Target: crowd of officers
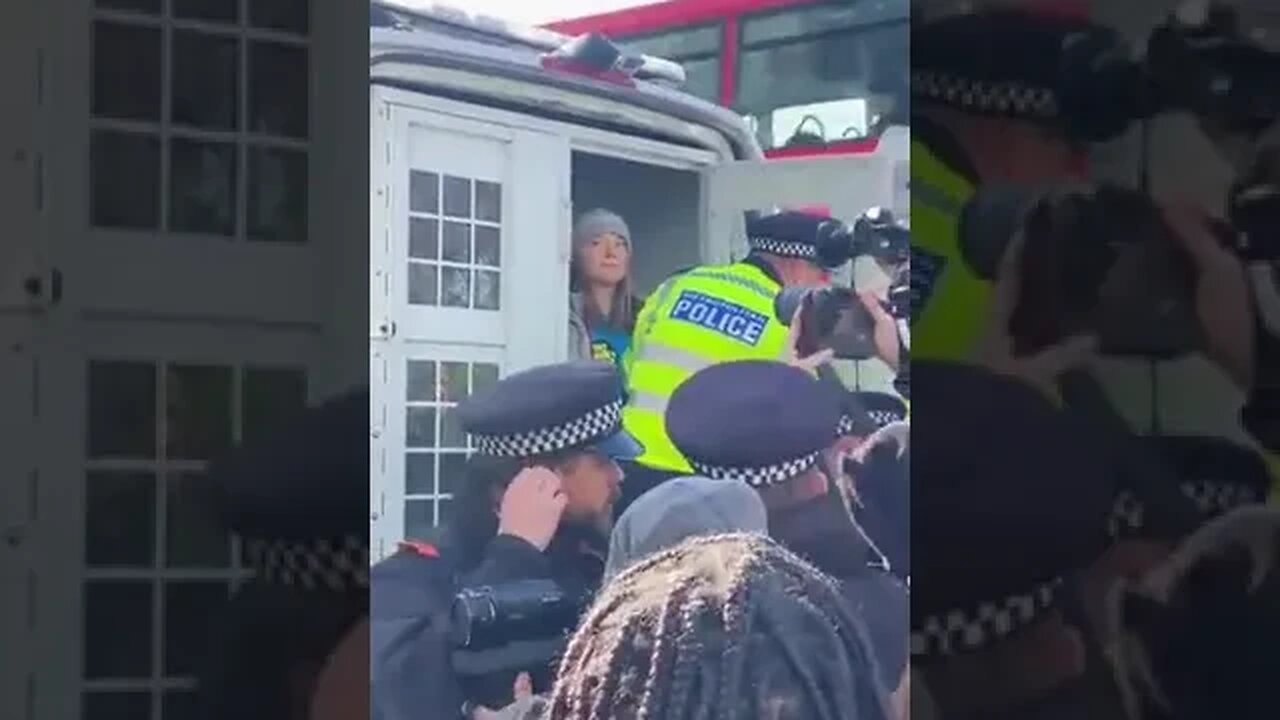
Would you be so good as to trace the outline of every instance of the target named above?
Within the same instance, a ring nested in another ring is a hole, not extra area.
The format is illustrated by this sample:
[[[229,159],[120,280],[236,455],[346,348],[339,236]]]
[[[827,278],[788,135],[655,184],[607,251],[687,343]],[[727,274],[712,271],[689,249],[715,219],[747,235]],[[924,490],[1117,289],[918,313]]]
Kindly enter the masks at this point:
[[[771,299],[808,260],[801,234],[752,237],[753,254],[741,263],[679,274],[648,299],[632,350],[645,359],[641,393],[608,362],[573,362],[517,372],[461,405],[462,420],[477,449],[456,492],[452,522],[435,538],[413,538],[369,570],[367,464],[368,393],[358,392],[320,407],[266,448],[248,448],[216,469],[228,494],[228,520],[243,538],[259,577],[239,593],[202,687],[213,717],[590,719],[635,718],[1032,719],[1275,718],[1276,579],[1271,567],[1280,520],[1262,504],[1271,476],[1256,452],[1216,438],[1143,438],[1082,416],[1059,393],[1062,375],[1086,365],[1096,350],[1089,338],[1069,338],[1030,357],[1017,354],[1007,333],[1017,272],[987,283],[968,270],[956,241],[962,208],[982,184],[1054,182],[1073,175],[1077,141],[1060,126],[1049,102],[1022,102],[1008,95],[1053,99],[1054,54],[1081,24],[1002,11],[934,22],[913,34],[913,291],[912,411],[895,399],[833,389],[814,376],[825,357],[798,358]],[[458,592],[542,578],[583,602],[555,662],[479,675],[458,671],[450,630]],[[1197,302],[1208,355],[1244,390],[1257,370],[1245,325],[1252,317],[1237,261],[1196,230],[1202,225],[1171,210],[1168,220],[1197,263]],[[762,327],[718,325],[724,349],[735,339],[749,349],[678,368],[689,319],[684,297]]]

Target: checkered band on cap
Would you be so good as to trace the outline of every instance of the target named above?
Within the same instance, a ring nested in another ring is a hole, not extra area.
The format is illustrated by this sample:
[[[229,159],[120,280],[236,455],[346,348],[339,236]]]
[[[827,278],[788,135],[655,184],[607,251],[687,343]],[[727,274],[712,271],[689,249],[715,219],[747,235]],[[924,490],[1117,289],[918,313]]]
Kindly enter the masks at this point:
[[[868,411],[868,414],[878,427],[882,427],[903,420],[903,416],[897,412],[889,410],[878,409]]]
[[[783,462],[763,467],[730,467],[710,465],[690,460],[690,464],[697,473],[714,480],[740,480],[753,487],[765,487],[789,480],[807,471],[817,463],[819,453],[815,452],[804,456]]]
[[[842,414],[837,427],[837,434],[841,437],[849,436],[854,434],[855,424],[853,419],[848,415]]]
[[[1182,495],[1192,501],[1201,515],[1210,518],[1218,516],[1238,507],[1259,502],[1263,499],[1254,488],[1245,485],[1208,480],[1181,482],[1179,489]],[[1113,539],[1135,535],[1143,529],[1145,522],[1145,509],[1142,502],[1130,492],[1124,491],[1117,495],[1108,520],[1108,534]]]
[[[1038,585],[1027,592],[1007,596],[997,601],[980,603],[974,608],[962,609],[958,608],[926,617],[913,630],[910,637],[911,655],[918,657],[942,657],[980,649],[993,644],[1035,621],[1054,605],[1062,582],[1060,577]]]
[[[910,74],[912,95],[955,107],[981,113],[996,113],[1028,118],[1045,120],[1057,118],[1060,112],[1057,95],[1051,88],[1037,87],[1015,82],[995,82],[976,80],[943,73],[921,71]]]
[[[570,421],[559,425],[521,433],[502,435],[491,435],[472,433],[478,453],[502,457],[533,457],[586,445],[594,440],[602,439],[616,432],[620,426],[623,401],[619,398]]]
[[[753,250],[783,257],[790,257],[804,259],[811,259],[817,257],[817,251],[814,245],[805,243],[785,241],[781,241],[765,237],[749,237],[748,242],[749,247]]]
[[[352,591],[368,587],[370,554],[367,537],[348,535],[339,540],[319,539],[306,541],[258,539],[244,539],[247,557],[258,578],[267,583],[301,588],[307,590]]]
[[[1216,516],[1241,506],[1260,502],[1262,498],[1254,488],[1245,485],[1206,480],[1191,482],[1185,482],[1180,485],[1181,492],[1195,503],[1198,510],[1204,515]]]

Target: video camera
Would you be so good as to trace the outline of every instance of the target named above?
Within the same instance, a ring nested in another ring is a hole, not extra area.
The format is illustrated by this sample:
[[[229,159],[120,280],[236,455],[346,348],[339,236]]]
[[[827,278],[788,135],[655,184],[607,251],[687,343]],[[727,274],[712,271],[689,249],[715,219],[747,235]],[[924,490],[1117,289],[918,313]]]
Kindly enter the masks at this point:
[[[528,579],[492,586],[462,589],[455,597],[450,614],[450,638],[454,647],[453,666],[460,676],[480,676],[497,672],[545,666],[559,654],[589,599],[568,593],[555,581],[544,579]]]
[[[802,332],[797,349],[803,356],[829,347],[838,359],[863,360],[876,356],[873,318],[850,287],[793,287],[784,289],[775,300],[775,313],[784,324],[789,325],[796,312],[801,310]],[[909,273],[911,232],[886,209],[874,207],[863,213],[846,232],[831,235],[828,257],[873,257],[892,277],[885,309],[897,320],[908,321],[911,314],[911,293]],[[822,257],[822,245],[818,255]]]
[[[1147,39],[1144,59],[1134,60],[1118,33],[1098,27],[1072,37],[1062,49],[1059,97],[1068,130],[1077,138],[1091,142],[1104,141],[1120,136],[1133,122],[1176,110],[1189,111],[1210,129],[1255,138],[1280,115],[1280,93],[1273,80],[1280,71],[1280,54],[1260,47],[1242,34],[1235,9],[1219,3],[1187,2],[1152,31]]]

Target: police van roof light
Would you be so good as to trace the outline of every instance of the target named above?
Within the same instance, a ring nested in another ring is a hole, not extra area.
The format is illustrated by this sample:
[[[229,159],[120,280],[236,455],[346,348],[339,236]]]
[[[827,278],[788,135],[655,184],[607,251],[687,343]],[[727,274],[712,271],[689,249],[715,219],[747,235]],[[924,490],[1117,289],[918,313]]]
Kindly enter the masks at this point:
[[[541,64],[546,69],[586,76],[617,84],[634,86],[633,76],[644,63],[643,58],[625,57],[621,50],[604,36],[597,33],[590,33],[574,38],[557,49],[542,56]]]

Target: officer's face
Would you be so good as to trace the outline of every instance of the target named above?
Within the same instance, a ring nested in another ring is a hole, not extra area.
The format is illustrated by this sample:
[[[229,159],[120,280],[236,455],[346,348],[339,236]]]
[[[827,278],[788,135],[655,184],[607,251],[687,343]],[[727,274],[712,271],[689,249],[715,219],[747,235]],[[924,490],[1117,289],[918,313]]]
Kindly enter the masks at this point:
[[[607,533],[611,526],[612,510],[620,495],[622,472],[616,463],[605,455],[595,452],[586,452],[575,456],[557,470],[562,479],[562,487],[567,499],[565,514],[568,519],[578,524],[589,525]]]
[[[593,239],[580,248],[580,261],[583,274],[588,283],[609,286],[617,285],[627,277],[629,270],[630,251],[628,241],[613,233],[605,233]]]

